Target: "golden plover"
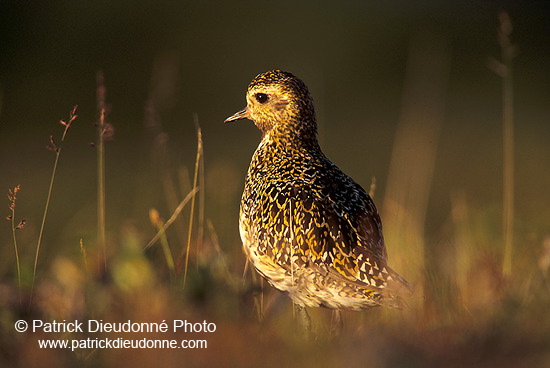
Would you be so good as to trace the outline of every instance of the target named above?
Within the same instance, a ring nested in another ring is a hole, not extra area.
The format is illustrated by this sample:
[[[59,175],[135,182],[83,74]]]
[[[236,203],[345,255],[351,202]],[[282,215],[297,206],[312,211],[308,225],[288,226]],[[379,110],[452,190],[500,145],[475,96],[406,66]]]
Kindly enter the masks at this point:
[[[302,307],[316,307],[321,306],[338,310],[357,310],[382,305],[399,309],[402,304],[399,289],[410,290],[407,282],[388,266],[381,221],[375,205],[363,188],[331,162],[323,153],[318,143],[316,119],[313,102],[306,85],[291,73],[275,70],[258,75],[248,86],[246,108],[229,117],[226,122],[244,119],[251,119],[262,132],[262,139],[252,158],[246,179],[240,210],[240,233],[246,255],[257,271],[274,287],[288,294],[295,304]]]

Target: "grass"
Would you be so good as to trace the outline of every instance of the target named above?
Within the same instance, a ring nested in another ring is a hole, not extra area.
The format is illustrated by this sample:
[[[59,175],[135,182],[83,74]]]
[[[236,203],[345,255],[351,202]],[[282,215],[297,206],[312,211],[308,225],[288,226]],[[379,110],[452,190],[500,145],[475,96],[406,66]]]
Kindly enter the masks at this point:
[[[156,209],[151,209],[149,213],[150,218],[152,224],[156,226],[158,230],[157,236],[149,244],[153,244],[156,239],[160,239],[167,266],[171,276],[171,280],[175,280],[176,276],[176,272],[175,265],[173,257],[168,241],[166,234],[167,225],[164,222],[160,217],[160,215]]]
[[[16,223],[15,214],[16,202],[18,193],[21,189],[20,185],[18,185],[9,191],[8,198],[10,202],[10,207],[11,214],[7,218],[10,222],[13,241],[17,273],[17,279],[19,294],[21,294],[21,267],[19,257],[19,252],[17,242],[16,230],[22,229],[25,224],[25,220],[21,220],[17,226]]]
[[[186,251],[185,256],[185,265],[184,269],[183,284],[185,288],[185,284],[186,285],[190,253],[192,236],[193,225],[193,221],[195,216],[195,200],[196,196],[194,194],[191,199],[191,203],[189,221],[187,243]],[[197,126],[198,141],[193,182],[193,188],[197,188],[197,186],[199,175],[199,171],[201,159],[203,155],[203,150],[202,133],[201,128]],[[198,125],[198,123],[195,124]]]
[[[107,251],[106,228],[105,199],[105,141],[112,138],[112,129],[109,129],[110,125],[106,123],[106,90],[103,73],[99,72],[97,75],[97,101],[98,105],[97,140],[97,200],[97,218],[98,244],[102,250],[104,267],[107,268]]]
[[[60,120],[60,123],[65,127],[59,144],[57,144],[53,136],[50,136],[50,144],[47,148],[55,153],[55,159],[50,180],[49,187],[44,210],[37,243],[32,278],[31,295],[30,299],[32,302],[32,296],[33,294],[39,257],[45,226],[51,199],[59,161],[62,149],[63,142],[64,142],[68,132],[73,123],[78,116],[76,114],[77,110],[77,106],[74,106],[70,113],[68,121]]]
[[[503,72],[501,75],[503,82],[503,188],[503,229],[504,249],[503,272],[506,277],[510,277],[512,273],[512,257],[514,238],[514,172],[514,157],[515,153],[514,144],[514,110],[512,61],[516,53],[516,48],[511,42],[510,37],[512,30],[512,26],[510,18],[507,13],[503,12],[499,16],[500,23],[499,32],[499,42],[501,49],[502,59],[501,63]]]

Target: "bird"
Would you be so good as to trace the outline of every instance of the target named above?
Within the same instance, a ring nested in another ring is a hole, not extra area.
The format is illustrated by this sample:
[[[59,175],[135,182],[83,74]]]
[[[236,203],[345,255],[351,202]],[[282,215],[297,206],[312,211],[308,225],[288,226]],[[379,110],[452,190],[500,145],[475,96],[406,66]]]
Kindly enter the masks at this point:
[[[273,70],[257,75],[247,87],[246,108],[225,119],[226,123],[247,119],[253,121],[262,134],[260,143],[254,153],[246,177],[240,206],[239,229],[245,255],[260,275],[273,287],[287,294],[298,308],[306,312],[305,323],[307,329],[312,325],[305,307],[324,307],[338,311],[346,310],[357,311],[379,306],[401,309],[405,304],[401,295],[411,294],[411,288],[405,279],[388,266],[387,253],[379,214],[373,201],[366,191],[325,156],[318,142],[316,116],[312,97],[305,83],[293,74],[280,70]]]

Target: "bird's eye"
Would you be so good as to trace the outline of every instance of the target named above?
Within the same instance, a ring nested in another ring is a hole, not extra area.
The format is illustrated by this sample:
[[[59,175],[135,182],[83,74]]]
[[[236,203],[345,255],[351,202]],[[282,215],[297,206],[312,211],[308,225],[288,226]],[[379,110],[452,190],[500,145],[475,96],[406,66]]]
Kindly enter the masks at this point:
[[[257,93],[254,95],[257,101],[262,104],[266,102],[268,99],[268,95],[263,93]]]

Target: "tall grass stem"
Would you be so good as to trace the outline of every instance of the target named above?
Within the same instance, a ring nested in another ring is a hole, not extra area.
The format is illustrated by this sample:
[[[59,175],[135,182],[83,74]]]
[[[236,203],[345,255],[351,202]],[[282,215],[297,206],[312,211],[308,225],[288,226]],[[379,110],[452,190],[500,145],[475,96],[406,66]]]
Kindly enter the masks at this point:
[[[11,228],[13,240],[17,271],[18,283],[19,296],[21,296],[21,271],[20,264],[18,247],[17,243],[16,230],[25,222],[21,222],[17,227],[15,224],[15,210],[17,194],[20,190],[20,186],[18,185],[12,190],[10,190],[10,194],[8,197],[12,203],[10,205],[11,213],[10,217],[11,221]]]
[[[514,230],[514,189],[515,185],[514,176],[514,153],[515,149],[514,144],[514,124],[513,91],[512,61],[515,55],[515,47],[510,40],[510,35],[512,31],[512,25],[508,14],[503,12],[499,16],[500,23],[499,32],[499,41],[501,49],[503,71],[502,75],[503,101],[503,216],[502,220],[503,226],[503,238],[504,248],[503,267],[502,271],[505,276],[510,276],[512,271],[512,261]]]
[[[45,207],[42,218],[39,235],[38,237],[32,276],[32,282],[30,298],[29,302],[32,302],[32,298],[35,284],[37,267],[46,221],[51,199],[58,165],[63,143],[70,128],[73,122],[77,117],[76,113],[78,106],[74,106],[70,114],[70,118],[68,122],[63,120],[59,122],[66,127],[65,128],[60,143],[56,144],[52,136],[50,138],[51,145],[47,147],[55,152],[55,159],[52,171]]]
[[[190,214],[188,230],[187,246],[186,250],[185,259],[183,286],[185,287],[186,283],[188,267],[190,252],[192,235],[193,223],[195,208],[195,201],[196,197],[194,195],[191,200]],[[195,168],[193,182],[193,188],[197,188],[197,182],[198,182],[200,162],[202,155],[203,149],[202,132],[199,126],[196,134],[198,134],[197,141],[197,152],[195,164]]]
[[[97,77],[97,100],[99,115],[99,120],[97,124],[98,133],[97,154],[97,228],[98,245],[102,250],[103,260],[103,264],[106,270],[107,265],[106,246],[106,227],[105,204],[105,136],[106,126],[105,117],[106,113],[105,100],[106,90],[104,80],[103,72],[98,72]]]

